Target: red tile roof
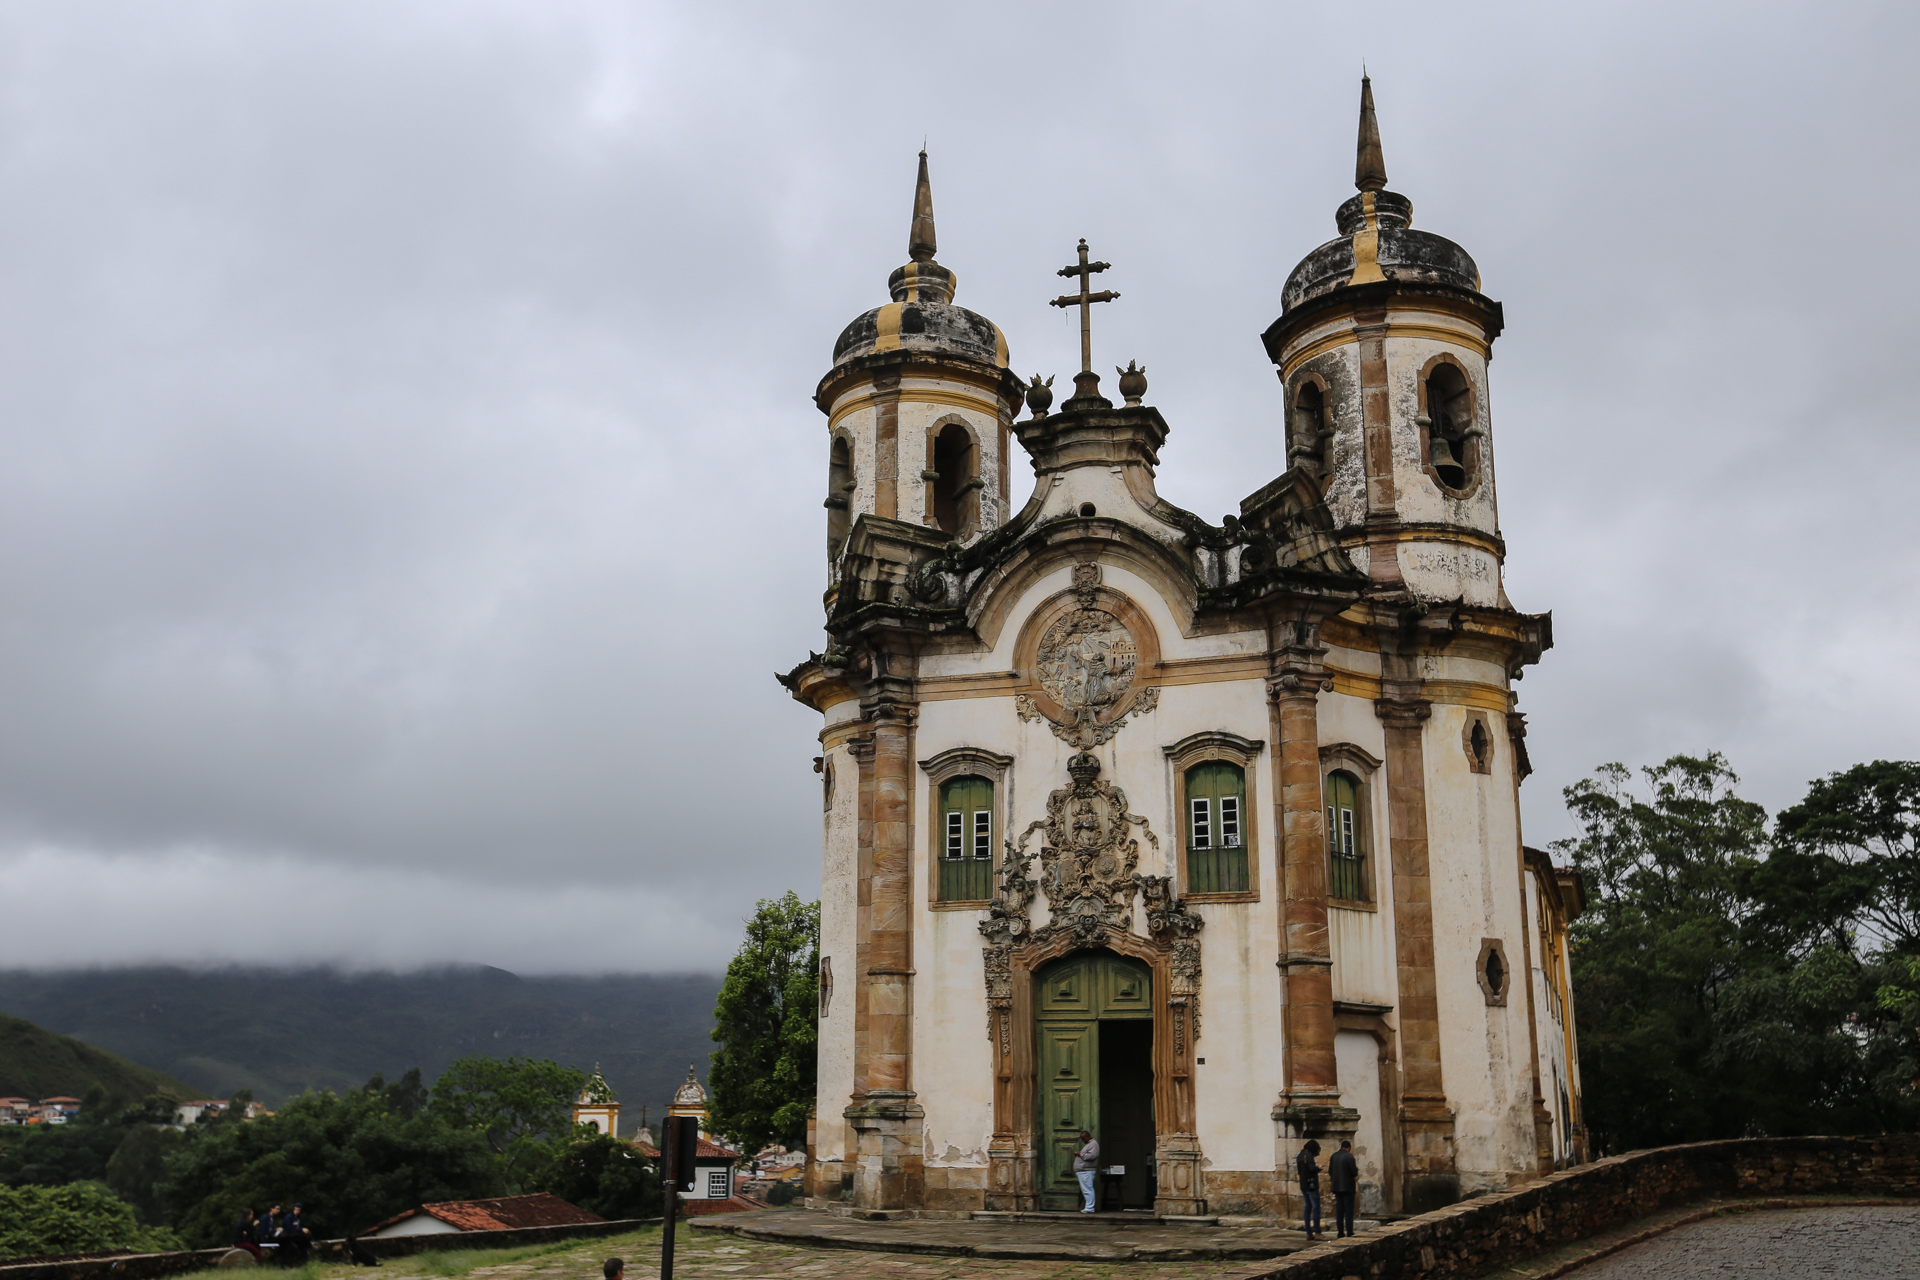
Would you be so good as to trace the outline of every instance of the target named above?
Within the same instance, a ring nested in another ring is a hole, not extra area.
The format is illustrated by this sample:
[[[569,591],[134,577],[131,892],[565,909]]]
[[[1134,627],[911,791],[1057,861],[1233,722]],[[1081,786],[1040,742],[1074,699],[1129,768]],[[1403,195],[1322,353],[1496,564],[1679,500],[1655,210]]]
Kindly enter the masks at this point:
[[[439,1202],[422,1205],[420,1209],[400,1214],[361,1233],[371,1235],[421,1212],[466,1232],[604,1222],[604,1218],[569,1203],[549,1193],[534,1193],[518,1196],[459,1202]]]

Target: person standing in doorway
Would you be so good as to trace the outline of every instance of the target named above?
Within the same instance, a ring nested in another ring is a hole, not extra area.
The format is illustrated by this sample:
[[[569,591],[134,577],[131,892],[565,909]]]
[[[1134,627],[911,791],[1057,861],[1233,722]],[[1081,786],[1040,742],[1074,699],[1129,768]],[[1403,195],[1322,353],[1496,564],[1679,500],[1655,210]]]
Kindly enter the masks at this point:
[[[1099,1144],[1088,1131],[1082,1130],[1079,1134],[1082,1145],[1073,1159],[1073,1171],[1079,1183],[1083,1200],[1082,1213],[1095,1213],[1097,1206],[1096,1186],[1100,1152]]]
[[[1309,1139],[1295,1159],[1303,1209],[1303,1229],[1310,1241],[1321,1240],[1321,1198],[1319,1184],[1320,1168],[1316,1160],[1321,1148],[1316,1140]]]
[[[1351,1151],[1351,1141],[1343,1139],[1339,1150],[1330,1157],[1328,1164],[1329,1185],[1335,1200],[1336,1235],[1343,1238],[1354,1235],[1354,1216],[1357,1187],[1357,1162]]]

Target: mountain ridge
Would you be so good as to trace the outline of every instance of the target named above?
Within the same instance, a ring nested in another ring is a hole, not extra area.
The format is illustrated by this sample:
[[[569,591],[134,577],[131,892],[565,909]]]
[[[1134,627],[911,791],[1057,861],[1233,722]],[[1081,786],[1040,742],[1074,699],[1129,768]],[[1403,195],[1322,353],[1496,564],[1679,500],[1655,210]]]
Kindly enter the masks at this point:
[[[160,1071],[83,1041],[51,1031],[27,1019],[0,1013],[0,1096],[20,1096],[32,1100],[63,1095],[84,1099],[95,1086],[104,1091],[109,1109],[133,1105],[154,1094],[171,1094],[178,1100],[191,1100],[203,1096],[193,1086]]]
[[[380,1072],[390,1079],[417,1065],[430,1082],[454,1059],[471,1054],[548,1058],[587,1070],[598,1064],[623,1103],[622,1134],[638,1129],[643,1104],[656,1120],[691,1063],[704,1080],[719,975],[699,973],[541,977],[478,966],[395,972],[346,973],[328,968],[138,966],[118,968],[0,971],[0,1010],[91,1046],[159,1068],[216,1098],[245,1087],[272,1107],[307,1089],[344,1090]]]

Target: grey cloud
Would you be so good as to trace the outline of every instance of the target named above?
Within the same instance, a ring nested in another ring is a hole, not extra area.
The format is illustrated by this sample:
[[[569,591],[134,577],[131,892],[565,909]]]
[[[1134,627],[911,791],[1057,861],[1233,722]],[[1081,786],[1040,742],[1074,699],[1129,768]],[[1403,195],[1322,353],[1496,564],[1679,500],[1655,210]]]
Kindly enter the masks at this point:
[[[1775,807],[1816,774],[1873,756],[1914,754],[1915,572],[1912,265],[1897,233],[1914,194],[1909,12],[1609,5],[1592,9],[1375,7],[1362,33],[1347,10],[986,7],[579,5],[55,5],[0,20],[0,874],[77,882],[58,907],[3,932],[0,964],[74,960],[72,922],[108,910],[134,945],[97,957],[309,960],[341,949],[320,924],[209,935],[115,885],[186,904],[175,885],[259,870],[324,902],[425,900],[494,920],[484,947],[381,906],[349,950],[394,965],[456,958],[540,970],[718,963],[755,897],[817,886],[816,725],[769,678],[819,644],[821,420],[808,399],[842,324],[877,301],[904,251],[914,151],[929,138],[942,250],[968,304],[1006,329],[1019,370],[1072,371],[1072,322],[1043,306],[1077,236],[1088,235],[1125,298],[1096,319],[1100,363],[1142,359],[1173,430],[1161,474],[1169,498],[1216,517],[1282,465],[1275,384],[1258,342],[1291,264],[1326,237],[1349,180],[1358,61],[1373,68],[1390,172],[1422,223],[1466,244],[1509,314],[1492,384],[1510,594],[1521,608],[1554,610],[1559,645],[1520,687],[1538,773],[1525,790],[1530,841],[1565,833],[1557,790],[1601,761],[1721,747]],[[646,919],[647,943],[620,952],[564,923],[583,900],[615,904],[600,921]]]

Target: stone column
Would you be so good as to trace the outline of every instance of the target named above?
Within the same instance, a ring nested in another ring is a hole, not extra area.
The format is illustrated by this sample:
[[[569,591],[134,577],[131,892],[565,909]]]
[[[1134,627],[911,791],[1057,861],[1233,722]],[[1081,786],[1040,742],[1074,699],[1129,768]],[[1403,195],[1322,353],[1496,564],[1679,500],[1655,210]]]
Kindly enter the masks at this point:
[[[1393,460],[1393,439],[1385,341],[1388,328],[1385,308],[1357,311],[1355,331],[1359,349],[1359,382],[1367,501],[1366,516],[1369,574],[1376,583],[1396,586],[1404,582],[1398,560],[1399,522]]]
[[[860,888],[865,952],[862,962],[863,1017],[857,1023],[856,1065],[859,1091],[844,1116],[856,1133],[858,1151],[853,1190],[854,1204],[869,1209],[919,1208],[923,1197],[923,1109],[915,1102],[911,1076],[912,893],[911,804],[914,705],[882,695],[869,710],[872,732],[871,764],[862,765],[862,859]]]
[[[1276,792],[1280,834],[1280,923],[1285,1087],[1271,1114],[1276,1123],[1276,1157],[1285,1215],[1301,1208],[1294,1159],[1307,1140],[1320,1140],[1322,1165],[1340,1140],[1356,1132],[1359,1112],[1342,1106],[1337,1075],[1327,899],[1327,854],[1320,771],[1317,696],[1332,685],[1320,661],[1325,652],[1314,623],[1284,622],[1274,675],[1268,681],[1277,778]]]
[[[1384,723],[1389,817],[1389,841],[1397,947],[1398,1015],[1402,1077],[1401,1126],[1405,1147],[1403,1208],[1416,1214],[1458,1200],[1453,1146],[1454,1126],[1442,1079],[1424,771],[1423,733],[1432,705],[1419,696],[1419,680],[1383,680],[1383,697],[1376,701],[1376,713]],[[1383,660],[1398,665],[1404,661],[1383,653]]]

